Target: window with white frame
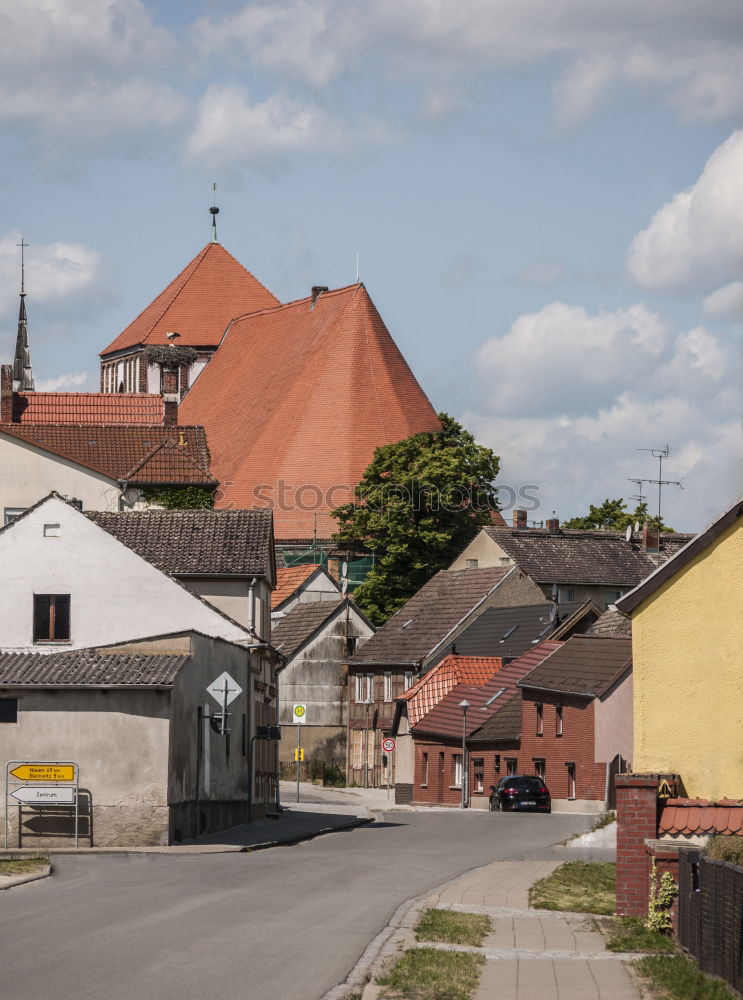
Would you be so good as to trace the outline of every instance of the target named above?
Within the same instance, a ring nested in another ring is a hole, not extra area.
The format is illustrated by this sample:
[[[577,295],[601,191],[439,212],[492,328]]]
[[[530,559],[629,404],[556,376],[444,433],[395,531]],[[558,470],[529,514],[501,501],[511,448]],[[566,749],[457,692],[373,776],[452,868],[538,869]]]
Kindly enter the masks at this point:
[[[473,792],[478,793],[482,793],[484,789],[484,758],[473,758],[472,762],[473,776]]]
[[[422,753],[421,770],[421,786],[424,787],[428,785],[428,755],[427,751]]]
[[[534,758],[533,761],[535,775],[543,781],[546,781],[546,762],[544,758]]]
[[[368,703],[372,701],[373,697],[373,674],[357,674],[356,678],[355,699],[356,703]]]
[[[383,694],[383,698],[384,702],[392,702],[392,674],[388,672],[384,673]]]
[[[406,691],[413,686],[414,676],[412,671],[405,671],[404,676],[404,691]]]
[[[555,733],[556,731],[556,736],[561,737],[563,734],[563,705],[559,703],[556,707],[556,726]]]
[[[543,703],[535,703],[536,719],[536,736],[542,736],[544,731],[543,712]]]
[[[462,754],[456,754],[453,756],[454,766],[454,786],[461,788],[463,776],[463,767]]]
[[[568,799],[576,799],[576,766],[574,762],[569,762],[566,764],[568,783]]]

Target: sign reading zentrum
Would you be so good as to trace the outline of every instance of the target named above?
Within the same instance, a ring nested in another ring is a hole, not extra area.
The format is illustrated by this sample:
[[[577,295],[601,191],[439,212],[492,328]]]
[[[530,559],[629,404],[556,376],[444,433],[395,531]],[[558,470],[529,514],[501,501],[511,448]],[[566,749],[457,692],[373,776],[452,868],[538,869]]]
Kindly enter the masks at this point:
[[[5,817],[4,846],[8,847],[10,807],[16,806],[19,846],[21,846],[22,830],[24,821],[23,814],[31,811],[35,813],[50,807],[67,807],[74,811],[74,830],[75,846],[78,847],[79,819],[79,766],[73,761],[10,760],[5,763]]]

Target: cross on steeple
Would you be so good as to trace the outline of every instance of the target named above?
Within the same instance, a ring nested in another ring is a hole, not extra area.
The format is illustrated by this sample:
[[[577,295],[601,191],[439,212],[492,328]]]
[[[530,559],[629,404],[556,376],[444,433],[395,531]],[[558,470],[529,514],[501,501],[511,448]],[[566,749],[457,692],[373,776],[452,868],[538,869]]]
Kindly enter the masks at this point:
[[[217,235],[216,217],[220,210],[216,205],[216,193],[217,185],[215,181],[213,184],[213,203],[209,210],[212,218],[211,243],[218,243]]]
[[[21,279],[20,302],[17,337],[13,368],[13,391],[35,391],[34,382],[28,341],[27,322],[25,303],[25,249],[28,245],[22,237],[18,245],[21,249]]]

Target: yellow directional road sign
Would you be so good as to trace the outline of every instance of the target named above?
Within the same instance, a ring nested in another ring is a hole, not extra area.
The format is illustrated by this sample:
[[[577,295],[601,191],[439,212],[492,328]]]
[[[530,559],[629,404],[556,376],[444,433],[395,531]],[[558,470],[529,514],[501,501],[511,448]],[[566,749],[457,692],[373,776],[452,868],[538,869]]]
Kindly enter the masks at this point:
[[[23,764],[10,771],[10,775],[21,781],[37,781],[42,782],[75,781],[75,765],[29,764]]]

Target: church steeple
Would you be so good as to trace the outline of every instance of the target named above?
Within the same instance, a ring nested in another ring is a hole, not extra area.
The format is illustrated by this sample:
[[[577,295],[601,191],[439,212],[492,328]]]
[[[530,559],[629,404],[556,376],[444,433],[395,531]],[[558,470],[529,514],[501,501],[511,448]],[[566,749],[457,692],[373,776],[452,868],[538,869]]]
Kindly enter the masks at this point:
[[[216,205],[216,192],[217,184],[213,183],[213,205],[210,207],[209,211],[212,217],[211,236],[211,243],[218,243],[217,232],[216,217],[219,213],[219,209]]]
[[[27,320],[25,302],[25,267],[24,250],[27,245],[22,238],[21,243],[21,284],[18,328],[15,353],[13,365],[13,391],[35,391],[34,382],[28,341]]]

